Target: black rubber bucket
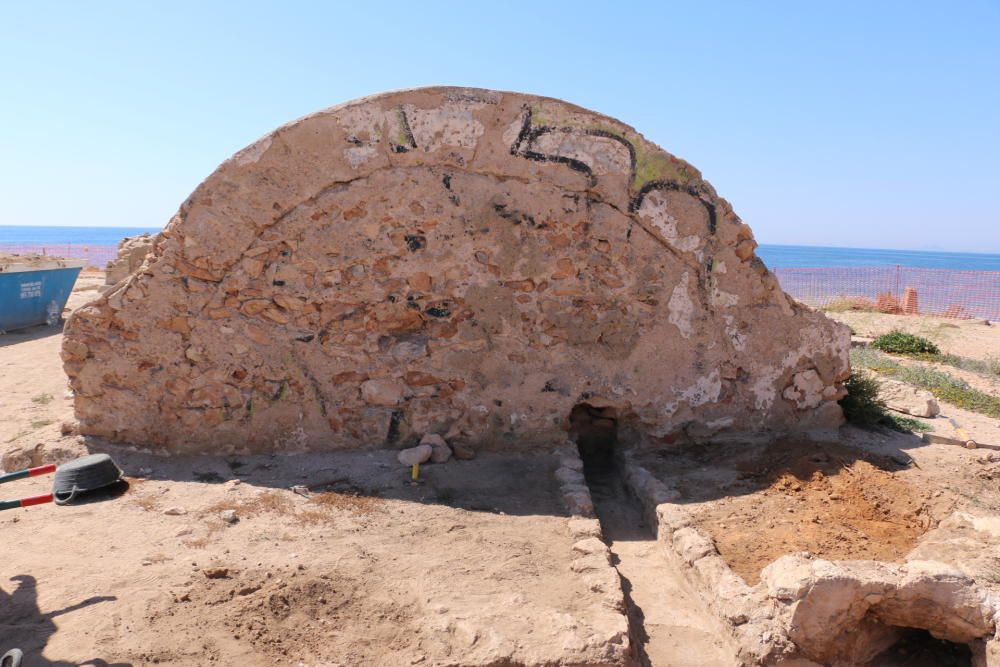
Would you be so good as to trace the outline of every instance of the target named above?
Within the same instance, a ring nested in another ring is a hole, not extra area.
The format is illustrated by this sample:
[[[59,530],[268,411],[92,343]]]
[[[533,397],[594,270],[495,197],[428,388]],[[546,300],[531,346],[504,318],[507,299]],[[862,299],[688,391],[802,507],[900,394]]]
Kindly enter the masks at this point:
[[[80,495],[108,487],[121,481],[123,473],[107,454],[92,454],[64,464],[57,468],[53,485],[53,499],[56,504],[63,505],[71,502]]]

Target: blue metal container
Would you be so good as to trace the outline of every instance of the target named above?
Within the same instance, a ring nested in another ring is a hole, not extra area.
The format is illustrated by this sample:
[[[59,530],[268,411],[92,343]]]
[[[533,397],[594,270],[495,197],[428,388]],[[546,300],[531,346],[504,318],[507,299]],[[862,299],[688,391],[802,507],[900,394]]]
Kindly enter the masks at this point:
[[[37,258],[28,259],[14,256],[0,261],[0,332],[8,331],[45,323],[54,324],[59,322],[63,310],[77,278],[87,260],[61,259],[45,259],[39,262]]]

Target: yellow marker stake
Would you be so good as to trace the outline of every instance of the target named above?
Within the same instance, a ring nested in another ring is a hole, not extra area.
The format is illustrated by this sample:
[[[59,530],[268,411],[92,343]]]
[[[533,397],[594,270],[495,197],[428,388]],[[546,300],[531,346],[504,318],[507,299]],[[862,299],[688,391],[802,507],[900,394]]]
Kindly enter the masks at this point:
[[[413,481],[417,481],[419,477],[419,464],[414,464],[411,469],[411,477]]]
[[[949,422],[952,424],[959,439],[965,441],[965,447],[969,449],[977,449],[977,444],[963,427],[953,418],[949,418]]]

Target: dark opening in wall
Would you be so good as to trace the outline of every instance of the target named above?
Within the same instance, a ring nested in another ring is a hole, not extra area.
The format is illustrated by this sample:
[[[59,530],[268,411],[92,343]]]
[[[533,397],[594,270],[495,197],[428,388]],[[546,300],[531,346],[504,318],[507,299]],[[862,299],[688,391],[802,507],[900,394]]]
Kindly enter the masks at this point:
[[[614,470],[616,463],[616,448],[618,444],[618,416],[615,408],[598,408],[585,403],[576,405],[572,410],[570,417],[570,435],[576,441],[584,467],[584,474],[589,479],[595,475],[601,475]]]
[[[972,653],[968,645],[936,639],[926,630],[910,628],[901,628],[899,638],[894,644],[866,663],[864,667],[972,667]]]

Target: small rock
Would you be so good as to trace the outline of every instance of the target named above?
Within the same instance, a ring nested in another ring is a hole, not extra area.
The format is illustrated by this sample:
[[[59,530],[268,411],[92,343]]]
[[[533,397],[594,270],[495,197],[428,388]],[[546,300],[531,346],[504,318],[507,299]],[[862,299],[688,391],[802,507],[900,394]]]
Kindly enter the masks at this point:
[[[229,569],[226,567],[212,567],[203,569],[203,573],[207,579],[217,579],[228,578],[229,574]]]
[[[60,425],[60,430],[61,434],[65,436],[72,435],[77,435],[78,431],[79,423],[73,420],[65,420]]]
[[[306,498],[310,498],[311,494],[307,486],[302,485],[299,485],[291,487],[292,492],[298,495],[300,495]]]
[[[430,461],[434,463],[445,463],[452,457],[452,449],[448,446],[443,437],[437,434],[428,434],[423,436],[420,443],[422,445],[429,445],[432,449]]]
[[[583,471],[583,461],[577,456],[564,456],[559,459],[559,466],[579,471]]]
[[[397,456],[397,460],[403,465],[408,467],[422,463],[430,459],[433,453],[433,448],[429,445],[422,444],[417,446],[401,450]]]
[[[572,547],[573,550],[584,554],[599,553],[603,554],[608,549],[602,540],[595,537],[588,537],[574,543]]]
[[[149,559],[144,559],[140,562],[142,566],[148,566],[152,565],[152,561]]]
[[[454,457],[459,460],[473,460],[476,456],[476,450],[465,444],[454,443],[451,447]]]
[[[585,484],[585,479],[583,473],[580,471],[564,467],[560,467],[555,472],[555,478],[562,484]]]
[[[590,517],[594,517],[594,508],[589,493],[581,492],[572,492],[563,494],[563,501],[572,516]]]
[[[187,510],[182,507],[171,507],[165,510],[164,510],[163,514],[171,516],[178,516],[187,514]]]
[[[432,447],[439,446],[447,446],[445,439],[441,435],[434,433],[428,433],[423,436],[419,444],[424,445],[428,445]]]
[[[432,448],[431,462],[436,463],[445,463],[452,458],[452,449],[446,445],[435,447]]]
[[[889,409],[919,417],[934,417],[941,412],[936,398],[928,391],[913,387],[903,382],[892,380],[881,380],[879,390],[879,396]]]
[[[235,510],[231,509],[221,511],[219,517],[225,522],[229,524],[234,524],[238,522],[239,518]]]
[[[567,523],[570,536],[577,540],[581,540],[588,537],[599,538],[603,537],[599,521],[596,519],[577,517],[571,517]]]
[[[141,467],[138,471],[138,475],[142,477],[150,477],[153,473],[153,469],[148,467]]]

